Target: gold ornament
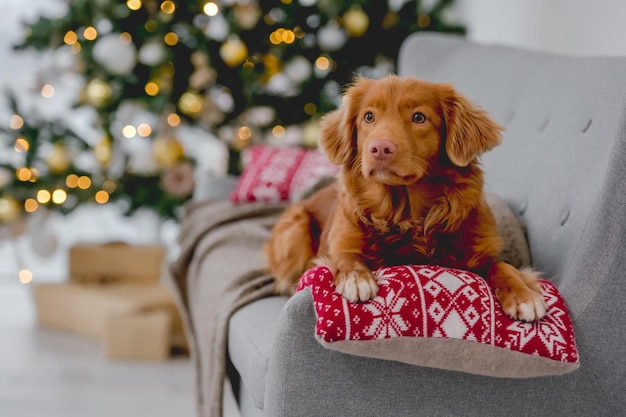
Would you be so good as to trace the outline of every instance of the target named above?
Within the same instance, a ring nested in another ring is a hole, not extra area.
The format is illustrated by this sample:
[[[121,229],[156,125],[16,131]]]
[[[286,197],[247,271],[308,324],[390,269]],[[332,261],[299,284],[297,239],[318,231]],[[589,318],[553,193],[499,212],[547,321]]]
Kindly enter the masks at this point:
[[[193,89],[198,90],[202,89],[208,85],[214,83],[217,77],[217,74],[215,70],[209,66],[208,62],[209,60],[207,54],[200,52],[194,52],[191,57],[191,62],[194,67],[194,71],[189,78],[189,86]]]
[[[196,92],[190,91],[186,91],[180,98],[178,102],[178,108],[185,114],[191,117],[195,117],[199,114],[202,109],[204,101],[204,97],[200,94]]]
[[[113,152],[111,140],[108,136],[104,136],[93,148],[94,156],[100,165],[104,167],[108,166],[112,158]]]
[[[21,209],[19,204],[16,200],[8,196],[0,197],[0,223],[7,223],[16,221],[19,218]]]
[[[384,17],[382,23],[382,28],[386,30],[390,29],[394,27],[398,24],[399,18],[399,17],[396,12],[389,11]]]
[[[302,145],[307,147],[314,148],[318,146],[318,141],[320,130],[319,118],[311,118],[308,122],[304,123],[302,130]]]
[[[263,74],[261,77],[261,81],[266,84],[273,76],[282,71],[281,62],[279,58],[275,54],[269,53],[263,56],[263,64],[265,69]]]
[[[234,9],[234,16],[238,26],[245,30],[250,30],[254,28],[257,24],[262,12],[260,8],[257,4],[251,3],[245,3],[243,4],[237,4]]]
[[[365,34],[365,33],[369,27],[369,23],[370,23],[368,15],[363,11],[361,7],[354,5],[356,6],[351,6],[349,10],[344,13],[343,18],[343,24],[347,31],[350,36],[355,37],[359,37]]]
[[[53,174],[57,174],[65,172],[69,167],[71,163],[71,157],[65,146],[59,142],[54,144],[53,148],[51,153],[46,160],[46,162],[50,170]]]
[[[244,42],[236,35],[230,35],[222,45],[219,51],[220,56],[227,65],[231,67],[235,67],[239,65],[245,61],[248,56],[248,49]]]
[[[80,93],[80,101],[95,107],[101,107],[105,105],[110,101],[112,94],[112,90],[109,84],[102,80],[96,78],[87,83]]]
[[[193,192],[194,184],[194,168],[192,163],[188,161],[184,161],[176,164],[165,171],[162,177],[161,184],[164,190],[169,194],[176,198],[186,198]]]
[[[155,159],[159,167],[163,167],[167,168],[173,166],[184,158],[184,149],[180,142],[175,137],[171,136],[169,137],[158,137],[154,139],[152,151]]]

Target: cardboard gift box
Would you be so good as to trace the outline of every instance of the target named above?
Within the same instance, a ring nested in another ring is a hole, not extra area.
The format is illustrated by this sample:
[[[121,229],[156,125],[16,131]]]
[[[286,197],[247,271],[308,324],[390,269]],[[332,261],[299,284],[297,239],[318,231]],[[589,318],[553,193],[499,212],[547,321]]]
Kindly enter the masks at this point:
[[[105,356],[112,359],[135,360],[165,360],[170,357],[173,319],[171,314],[163,310],[154,310],[150,311],[142,311],[130,314],[118,313],[112,314],[108,320],[105,332],[104,347]]]
[[[102,244],[94,244],[84,243],[71,246],[69,253],[69,282],[85,283],[96,282],[100,283],[119,282],[142,284],[153,284],[158,283],[166,251],[164,246],[156,245],[131,245],[121,242],[114,242]]]
[[[34,285],[33,290],[38,322],[40,325],[68,331],[95,339],[103,344],[105,353],[109,358],[159,360],[167,358],[172,349],[186,350],[186,343],[181,319],[172,292],[166,287],[155,285],[127,284],[79,284],[72,282],[46,283]]]

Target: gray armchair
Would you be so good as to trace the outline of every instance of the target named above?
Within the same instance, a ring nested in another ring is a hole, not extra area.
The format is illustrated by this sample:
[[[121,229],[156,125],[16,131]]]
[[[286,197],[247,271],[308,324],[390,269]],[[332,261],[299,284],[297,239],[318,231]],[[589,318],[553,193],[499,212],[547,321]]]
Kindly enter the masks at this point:
[[[303,291],[290,298],[267,297],[248,303],[236,311],[228,320],[228,374],[236,392],[242,416],[290,417],[359,416],[626,416],[626,196],[626,58],[591,58],[569,57],[499,46],[478,45],[460,38],[436,34],[417,34],[404,41],[399,61],[399,75],[453,83],[457,89],[489,111],[495,119],[506,127],[502,145],[483,157],[488,189],[502,197],[526,224],[534,265],[557,285],[567,303],[574,322],[581,364],[579,370],[564,376],[527,379],[497,379],[352,356],[324,349],[314,338],[315,315],[309,291]],[[179,288],[188,308],[188,326],[199,376],[211,362],[204,351],[202,323],[206,322],[201,269],[192,268]],[[199,402],[208,388],[199,377]],[[209,415],[207,404],[199,404],[199,415]]]

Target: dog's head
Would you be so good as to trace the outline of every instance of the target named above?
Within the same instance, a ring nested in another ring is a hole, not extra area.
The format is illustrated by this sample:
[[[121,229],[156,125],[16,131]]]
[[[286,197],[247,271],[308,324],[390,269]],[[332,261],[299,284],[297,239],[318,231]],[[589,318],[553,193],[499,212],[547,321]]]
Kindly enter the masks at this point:
[[[501,127],[489,118],[485,111],[478,108],[447,84],[436,84],[414,79],[391,76],[378,80],[359,78],[347,89],[342,106],[337,110],[326,115],[322,122],[321,146],[333,163],[343,165],[367,179],[389,185],[407,185],[413,183],[428,174],[434,163],[442,163],[458,167],[466,167],[480,155],[499,144]]]

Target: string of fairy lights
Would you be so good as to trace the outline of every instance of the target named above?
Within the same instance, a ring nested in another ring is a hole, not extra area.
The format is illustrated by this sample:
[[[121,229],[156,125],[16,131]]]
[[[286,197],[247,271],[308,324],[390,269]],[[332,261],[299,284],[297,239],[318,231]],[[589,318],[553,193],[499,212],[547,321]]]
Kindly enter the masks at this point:
[[[64,120],[47,120],[21,111],[17,97],[11,107],[13,114],[8,123],[0,123],[0,240],[25,232],[19,225],[26,217],[52,211],[68,213],[86,202],[103,205],[121,201],[127,215],[147,207],[165,218],[176,217],[179,208],[192,194],[194,170],[206,156],[199,150],[203,140],[215,140],[221,147],[218,153],[229,160],[214,174],[240,173],[240,153],[252,144],[317,146],[320,116],[335,108],[341,100],[341,88],[357,73],[377,78],[393,70],[400,43],[409,33],[420,30],[463,32],[463,28],[446,22],[445,11],[455,0],[359,0],[145,0],[74,0],[66,2],[67,12],[63,17],[41,17],[27,24],[23,42],[15,46],[16,50],[33,49],[64,54],[65,69],[81,77],[73,105],[78,109],[89,108],[94,115],[94,130],[89,138],[76,134]],[[58,71],[47,71],[34,90],[44,103],[68,91],[55,77]],[[182,136],[187,128],[195,128],[193,141]],[[15,158],[4,158],[11,147]]]

